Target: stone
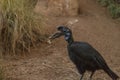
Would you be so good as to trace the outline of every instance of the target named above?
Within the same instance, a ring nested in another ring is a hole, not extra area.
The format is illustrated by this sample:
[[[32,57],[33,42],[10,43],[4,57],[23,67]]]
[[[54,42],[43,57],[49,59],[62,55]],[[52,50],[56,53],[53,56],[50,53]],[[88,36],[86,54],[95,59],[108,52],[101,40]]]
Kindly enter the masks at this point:
[[[51,15],[60,16],[75,16],[79,14],[79,0],[47,0],[47,3],[48,9]]]

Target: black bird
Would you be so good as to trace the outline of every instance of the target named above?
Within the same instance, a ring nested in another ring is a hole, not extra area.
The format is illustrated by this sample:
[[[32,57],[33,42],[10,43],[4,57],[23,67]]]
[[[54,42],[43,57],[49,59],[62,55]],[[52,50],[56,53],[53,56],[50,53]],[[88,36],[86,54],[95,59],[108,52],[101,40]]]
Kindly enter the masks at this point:
[[[56,33],[49,38],[52,39],[58,38],[64,35],[65,39],[68,43],[67,47],[68,49],[69,56],[72,61],[76,66],[76,69],[77,67],[79,73],[82,75],[80,79],[81,80],[82,80],[83,77],[85,72],[88,71],[90,71],[91,72],[90,79],[91,80],[93,75],[94,74],[96,70],[100,70],[101,69],[105,71],[113,80],[117,80],[119,78],[118,75],[117,75],[110,69],[105,61],[98,51],[92,47],[89,43],[85,42],[80,42],[74,41],[71,30],[68,27],[64,26],[59,26],[57,29],[59,32]]]

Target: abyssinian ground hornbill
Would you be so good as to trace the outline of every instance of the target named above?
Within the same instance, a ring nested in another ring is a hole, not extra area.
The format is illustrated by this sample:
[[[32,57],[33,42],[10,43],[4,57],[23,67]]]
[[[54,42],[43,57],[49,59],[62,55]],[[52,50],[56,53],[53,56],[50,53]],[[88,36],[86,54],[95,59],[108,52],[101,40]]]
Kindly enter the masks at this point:
[[[101,69],[105,71],[113,80],[117,80],[119,78],[108,66],[103,58],[97,50],[95,49],[89,44],[85,42],[80,42],[74,41],[71,30],[67,27],[63,26],[60,26],[57,28],[59,32],[57,32],[50,37],[50,39],[60,38],[58,37],[63,36],[64,36],[66,41],[68,42],[68,47],[67,45],[69,56],[72,61],[76,66],[76,69],[77,67],[79,73],[82,75],[80,79],[81,80],[82,80],[82,79],[84,75],[85,71],[89,71],[91,72],[90,79],[91,80],[93,75],[94,74],[96,70],[100,70]]]

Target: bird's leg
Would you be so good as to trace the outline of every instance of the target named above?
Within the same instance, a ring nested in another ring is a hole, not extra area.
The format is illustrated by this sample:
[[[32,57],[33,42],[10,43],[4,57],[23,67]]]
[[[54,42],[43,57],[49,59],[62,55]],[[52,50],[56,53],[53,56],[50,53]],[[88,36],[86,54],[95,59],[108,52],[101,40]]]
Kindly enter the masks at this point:
[[[81,80],[82,80],[82,79],[84,75],[84,73],[83,73],[80,79]]]
[[[96,71],[92,71],[91,75],[90,76],[90,80],[92,80],[92,77],[95,72]]]

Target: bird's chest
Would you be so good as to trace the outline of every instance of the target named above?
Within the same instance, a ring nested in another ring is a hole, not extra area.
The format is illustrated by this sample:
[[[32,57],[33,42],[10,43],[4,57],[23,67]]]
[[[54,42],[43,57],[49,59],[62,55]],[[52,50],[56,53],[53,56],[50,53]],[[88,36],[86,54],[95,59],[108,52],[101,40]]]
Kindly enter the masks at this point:
[[[69,52],[68,54],[71,60],[75,60],[75,56],[76,57],[72,52]]]
[[[71,61],[76,64],[76,62],[78,62],[79,61],[76,55],[68,49],[68,54]]]
[[[70,52],[68,54],[70,59],[74,64],[78,64],[79,62],[79,61],[76,57],[75,55]]]

